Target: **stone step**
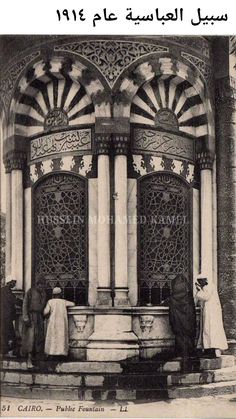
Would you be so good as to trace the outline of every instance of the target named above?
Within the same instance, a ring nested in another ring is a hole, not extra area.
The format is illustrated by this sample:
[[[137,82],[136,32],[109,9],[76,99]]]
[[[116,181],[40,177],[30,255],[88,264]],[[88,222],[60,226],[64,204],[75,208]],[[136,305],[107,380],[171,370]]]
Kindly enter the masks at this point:
[[[200,372],[190,373],[186,374],[178,373],[168,374],[167,383],[168,386],[182,386],[198,384],[204,384],[236,380],[236,366],[232,366],[234,367],[229,367],[216,370],[207,370]]]
[[[136,373],[138,374],[142,373],[151,374],[160,372],[164,372],[164,373],[181,371],[181,366],[182,364],[181,360],[172,360],[168,361],[164,360],[140,360],[138,361],[122,361],[118,362],[114,361],[103,361],[99,362],[95,361],[69,362],[64,362],[60,363],[56,362],[50,362],[44,361],[38,362],[38,366],[34,369],[35,371],[40,370],[44,372],[69,373],[79,373],[83,374],[90,373]],[[199,371],[219,369],[234,366],[234,356],[230,355],[223,355],[219,358],[210,359],[208,358],[195,358],[191,359],[192,371]],[[27,371],[27,365],[25,361],[11,360],[3,360],[2,365],[2,369],[12,370]]]
[[[147,389],[164,389],[171,386],[182,386],[198,384],[207,384],[215,382],[220,382],[236,380],[236,366],[216,370],[210,370],[201,372],[189,373],[175,373],[137,374],[116,374],[118,373],[110,374],[100,373],[94,374],[66,373],[42,373],[23,370],[21,371],[5,370],[1,372],[1,382],[5,383],[50,386],[65,386],[65,385],[85,388],[89,387],[109,389]]]
[[[162,388],[163,386],[180,385],[203,384],[214,382],[219,382],[236,380],[236,367],[226,368],[220,370],[209,370],[204,372],[183,374],[181,373],[145,375],[118,374],[95,374],[84,375],[74,374],[46,374],[23,372],[6,371],[1,373],[1,381],[3,382],[29,384],[52,385],[65,385],[86,386],[90,385],[94,386],[117,387],[132,387],[130,388],[140,387],[145,388],[147,385],[152,388]]]
[[[128,401],[137,400],[163,400],[181,398],[195,398],[207,396],[212,396],[226,394],[232,394],[236,392],[236,380],[222,383],[215,383],[199,385],[195,385],[182,387],[180,386],[167,389],[106,389],[108,390],[91,388],[82,389],[78,387],[72,387],[68,386],[64,387],[49,386],[33,386],[10,384],[3,383],[1,387],[1,395],[7,397],[16,397],[28,399],[71,400],[87,401],[112,400],[124,400]]]
[[[82,374],[91,373],[120,373],[124,370],[119,362],[100,362],[94,361],[72,362],[65,362],[61,363],[49,361],[51,362],[49,363],[46,361],[40,361],[32,370],[36,372],[40,369],[45,372],[67,373],[84,373]],[[27,367],[27,363],[25,361],[7,360],[3,360],[2,365],[2,370],[29,371]]]
[[[182,361],[177,359],[176,360],[164,361],[165,360],[155,361],[143,360],[138,362],[136,361],[130,361],[122,363],[123,371],[127,373],[131,373],[135,371],[137,373],[149,373],[153,374],[155,372],[159,373],[162,372],[180,372],[182,367]],[[212,370],[224,368],[229,367],[233,367],[235,364],[235,359],[233,355],[223,355],[219,358],[191,358],[189,361],[190,370],[193,372],[208,370]]]
[[[3,383],[1,386],[1,395],[5,397],[14,397],[30,399],[69,400],[89,401],[122,400],[130,401],[133,400],[164,400],[168,398],[168,393],[167,389],[127,389],[106,389],[108,390],[91,388],[82,389],[78,387],[68,387],[49,386],[51,387],[43,386],[33,386],[10,384]]]
[[[1,383],[20,384],[50,386],[72,386],[84,388],[90,387],[108,389],[139,389],[137,388],[146,389],[144,388],[162,389],[167,388],[167,383],[168,375],[150,375],[104,374],[87,374],[82,375],[77,373],[75,374],[57,374],[53,373],[47,374],[27,372],[25,371],[19,372],[21,371],[5,371],[1,373]]]
[[[174,387],[170,387],[168,391],[168,396],[170,399],[183,398],[190,398],[194,397],[195,398],[207,396],[212,396],[226,394],[232,394],[236,392],[236,380],[231,381],[220,382],[208,384],[184,386],[185,387],[178,386]]]

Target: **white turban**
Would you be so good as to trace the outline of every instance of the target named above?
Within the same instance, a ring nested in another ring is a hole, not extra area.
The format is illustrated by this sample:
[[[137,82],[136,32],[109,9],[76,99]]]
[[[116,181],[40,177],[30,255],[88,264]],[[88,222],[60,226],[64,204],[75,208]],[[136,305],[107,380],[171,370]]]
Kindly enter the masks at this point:
[[[52,292],[53,295],[61,294],[62,292],[61,288],[59,287],[55,287]]]

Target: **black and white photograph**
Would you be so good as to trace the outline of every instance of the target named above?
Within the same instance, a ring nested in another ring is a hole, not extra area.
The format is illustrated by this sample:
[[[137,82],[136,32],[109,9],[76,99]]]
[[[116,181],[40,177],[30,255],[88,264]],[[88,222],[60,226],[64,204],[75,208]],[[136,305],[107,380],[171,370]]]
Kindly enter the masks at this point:
[[[236,74],[236,36],[167,35],[0,35],[0,119],[1,167],[1,416],[6,417],[61,417],[210,418],[234,418],[236,414]]]

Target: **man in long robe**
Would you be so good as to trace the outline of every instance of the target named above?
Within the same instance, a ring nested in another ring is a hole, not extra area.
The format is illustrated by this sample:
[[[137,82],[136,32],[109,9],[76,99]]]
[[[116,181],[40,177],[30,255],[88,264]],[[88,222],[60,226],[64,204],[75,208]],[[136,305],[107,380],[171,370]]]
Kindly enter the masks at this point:
[[[194,300],[193,296],[192,291],[186,279],[183,275],[179,275],[173,280],[172,285],[172,289],[171,294],[169,300],[169,318],[171,327],[173,332],[175,336],[175,355],[182,357],[185,359],[192,355],[194,351],[195,347],[196,323],[196,316]]]
[[[8,282],[7,281],[6,285],[1,288],[1,352],[3,355],[8,353],[13,350],[16,344],[16,336],[14,327],[13,323],[16,318],[16,306],[17,300],[15,296],[12,291],[16,284],[16,280],[12,280]]]
[[[197,292],[196,295],[196,300],[201,301],[201,317],[199,338],[198,340],[197,347],[204,350],[206,356],[215,357],[220,356],[222,350],[226,350],[228,346],[223,324],[222,312],[220,300],[218,294],[216,285],[209,281],[203,277],[199,277],[195,284]]]
[[[68,327],[68,319],[67,308],[75,305],[73,302],[62,299],[62,290],[58,287],[53,288],[52,298],[48,301],[44,311],[44,315],[48,317],[48,321],[46,337],[45,346],[45,353],[50,356],[54,356],[60,357],[68,355],[69,344]]]
[[[27,363],[28,368],[32,368],[32,357],[38,358],[44,351],[44,322],[43,311],[46,304],[46,294],[44,290],[42,281],[37,281],[36,286],[31,288],[26,292],[23,303],[22,312],[23,318],[22,341],[22,346],[21,351],[23,356],[26,355],[28,356]]]

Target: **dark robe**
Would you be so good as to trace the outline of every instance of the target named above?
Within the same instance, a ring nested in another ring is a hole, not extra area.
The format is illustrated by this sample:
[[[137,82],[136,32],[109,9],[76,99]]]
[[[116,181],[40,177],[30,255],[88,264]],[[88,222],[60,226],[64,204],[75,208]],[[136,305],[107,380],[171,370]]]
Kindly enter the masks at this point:
[[[196,317],[195,306],[193,297],[192,292],[189,285],[187,281],[184,276],[180,276],[175,278],[172,284],[172,290],[171,295],[169,301],[169,317],[171,328],[175,337],[175,350],[176,356],[189,357],[193,353],[195,346],[196,324]]]
[[[22,347],[21,351],[22,355],[26,355],[30,353],[34,355],[42,354],[44,351],[44,322],[43,311],[46,304],[46,296],[45,291],[38,288],[30,288],[27,292],[24,298],[22,310],[23,318],[22,341]]]
[[[1,353],[4,354],[8,352],[14,348],[16,340],[15,330],[14,327],[13,322],[16,318],[16,298],[11,289],[7,284],[1,288]]]

